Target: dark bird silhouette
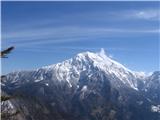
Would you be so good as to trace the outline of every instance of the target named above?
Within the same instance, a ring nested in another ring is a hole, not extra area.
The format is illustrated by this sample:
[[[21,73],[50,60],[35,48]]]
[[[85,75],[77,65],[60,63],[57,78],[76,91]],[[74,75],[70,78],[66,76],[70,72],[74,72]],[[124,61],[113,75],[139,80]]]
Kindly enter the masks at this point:
[[[7,58],[6,55],[10,53],[10,52],[15,48],[12,46],[8,48],[2,51],[1,50],[0,57],[3,58]]]

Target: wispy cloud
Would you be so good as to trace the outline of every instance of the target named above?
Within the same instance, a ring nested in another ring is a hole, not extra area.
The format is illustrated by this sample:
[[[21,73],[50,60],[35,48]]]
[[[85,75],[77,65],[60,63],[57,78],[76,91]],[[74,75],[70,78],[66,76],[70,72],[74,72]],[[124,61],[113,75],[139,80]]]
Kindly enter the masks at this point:
[[[61,14],[57,16],[51,15],[47,17],[41,18],[38,17],[38,16],[33,19],[29,21],[25,21],[25,20],[25,18],[23,22],[19,21],[18,23],[14,23],[14,21],[10,21],[12,25],[8,24],[4,27],[7,27],[9,31],[12,28],[10,27],[24,29],[33,27],[32,28],[41,26],[49,26],[55,24],[62,25],[66,23],[69,24],[75,23],[77,24],[81,23],[82,25],[84,22],[96,22],[93,24],[96,24],[98,22],[102,22],[111,21],[115,24],[120,21],[127,20],[131,21],[138,20],[147,20],[156,21],[160,20],[160,9],[158,8],[154,8],[150,9],[137,9],[139,10],[133,9],[124,9],[116,11],[114,10],[95,10],[97,9],[90,11],[84,11],[76,13],[72,12],[71,13]],[[5,22],[7,23],[6,20]],[[88,23],[90,24],[92,23]],[[25,22],[25,25],[24,23]]]
[[[4,31],[2,29],[2,42],[5,41],[5,43],[11,44],[15,44],[18,46],[42,45],[47,44],[59,44],[61,43],[72,42],[90,40],[97,38],[97,39],[104,38],[116,38],[129,36],[132,37],[136,35],[144,35],[159,34],[160,30],[158,27],[149,26],[141,27],[135,25],[134,27],[129,27],[126,25],[127,21],[137,20],[141,19],[142,20],[158,20],[159,18],[159,10],[157,9],[150,9],[134,10],[130,9],[132,10],[121,10],[117,12],[118,11],[93,11],[78,13],[73,15],[68,13],[68,14],[57,17],[53,19],[54,18],[42,18],[38,20],[33,21],[30,23],[22,24],[16,23],[15,26],[17,26],[18,27],[13,27],[14,25],[8,26],[8,30]],[[112,21],[113,19],[112,25],[106,25],[106,23],[103,23],[104,27],[100,26],[101,22],[108,21]],[[79,21],[81,21],[75,24],[71,24],[70,20]],[[94,24],[91,25],[86,25],[86,21],[88,24],[91,20]],[[122,24],[117,21],[123,21],[123,20],[127,20],[124,24],[124,21]],[[63,23],[65,23],[70,23],[67,25]]]
[[[68,26],[68,27],[46,28],[40,28],[25,30],[21,31],[17,31],[9,33],[3,34],[2,39],[3,40],[7,40],[11,42],[11,43],[24,44],[29,45],[33,44],[58,43],[72,42],[75,41],[84,40],[93,38],[106,37],[117,37],[131,35],[131,36],[135,34],[150,34],[157,33],[160,31],[157,29],[149,30],[145,29],[133,29],[115,28],[94,28],[80,27],[76,27]]]
[[[160,9],[148,9],[146,10],[135,10],[127,13],[126,17],[131,18],[137,19],[152,20],[160,20]]]

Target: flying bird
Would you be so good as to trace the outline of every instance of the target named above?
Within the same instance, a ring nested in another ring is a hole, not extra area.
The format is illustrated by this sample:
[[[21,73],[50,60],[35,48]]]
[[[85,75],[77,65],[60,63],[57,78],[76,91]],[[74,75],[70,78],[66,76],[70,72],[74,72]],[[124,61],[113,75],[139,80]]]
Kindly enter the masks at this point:
[[[7,58],[6,55],[10,53],[10,52],[15,48],[12,46],[8,48],[2,51],[1,50],[0,57],[3,58]]]

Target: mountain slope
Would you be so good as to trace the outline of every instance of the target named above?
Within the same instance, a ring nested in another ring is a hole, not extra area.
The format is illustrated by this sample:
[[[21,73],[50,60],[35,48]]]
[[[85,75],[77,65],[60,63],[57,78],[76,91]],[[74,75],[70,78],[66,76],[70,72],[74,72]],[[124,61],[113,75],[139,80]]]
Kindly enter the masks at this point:
[[[10,95],[15,96],[10,102],[14,108],[21,111],[20,115],[21,119],[28,120],[85,120],[157,120],[160,118],[160,114],[152,109],[153,107],[159,105],[159,97],[151,99],[152,95],[147,95],[146,88],[149,92],[153,88],[149,86],[159,79],[158,73],[153,76],[147,76],[141,73],[131,71],[119,63],[106,56],[103,48],[100,53],[96,53],[86,52],[78,54],[74,57],[61,63],[56,64],[40,68],[36,70],[30,71],[26,71],[14,72],[7,75],[6,80],[2,84],[2,90]],[[157,88],[154,92],[159,95]]]

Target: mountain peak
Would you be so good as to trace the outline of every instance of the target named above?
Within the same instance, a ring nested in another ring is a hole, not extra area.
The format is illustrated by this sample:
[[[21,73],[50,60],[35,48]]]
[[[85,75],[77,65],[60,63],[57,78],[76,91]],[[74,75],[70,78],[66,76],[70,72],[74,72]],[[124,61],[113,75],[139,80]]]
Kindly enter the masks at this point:
[[[84,52],[77,54],[77,56],[81,57],[84,58],[82,57],[87,57],[91,58],[100,57],[104,59],[109,58],[104,49],[105,48],[101,48],[100,52],[95,53],[93,52],[89,52],[91,51]]]
[[[68,68],[68,66],[73,66],[83,68],[87,66],[87,69],[90,65],[94,65],[92,66],[97,67],[104,71],[110,72],[113,73],[122,72],[122,71],[126,73],[131,73],[138,77],[146,76],[143,73],[143,75],[138,72],[133,72],[135,71],[130,70],[123,65],[118,62],[112,58],[107,55],[104,49],[105,48],[101,48],[100,52],[92,52],[88,51],[80,53],[77,54],[77,55],[70,59],[64,61],[60,63],[57,63],[62,66],[64,66],[67,70]],[[54,66],[55,65],[52,65],[44,67],[45,68],[51,68],[51,70]]]
[[[126,69],[124,70],[129,71],[131,72],[132,71],[128,69],[124,66],[116,61],[109,57],[109,54],[108,56],[103,48],[101,48],[100,52],[96,53],[90,52],[87,51],[87,52],[80,53],[75,57],[79,57],[78,58],[83,60],[84,61],[88,61],[88,60],[93,62],[97,64],[95,65],[99,65],[102,64],[103,65],[104,63],[104,66],[111,67],[112,66],[113,67]]]

